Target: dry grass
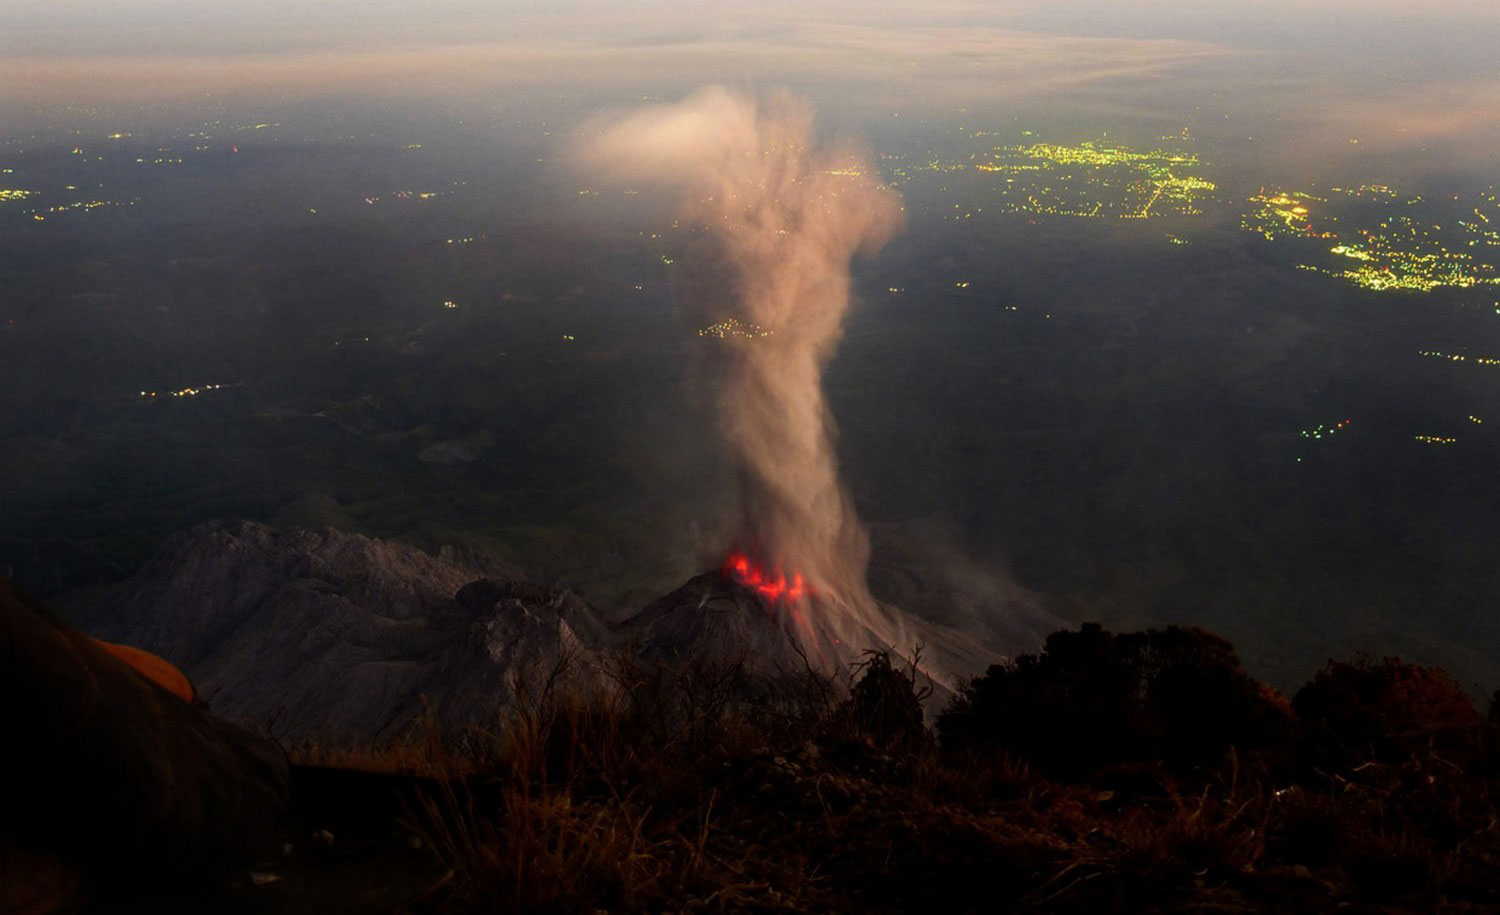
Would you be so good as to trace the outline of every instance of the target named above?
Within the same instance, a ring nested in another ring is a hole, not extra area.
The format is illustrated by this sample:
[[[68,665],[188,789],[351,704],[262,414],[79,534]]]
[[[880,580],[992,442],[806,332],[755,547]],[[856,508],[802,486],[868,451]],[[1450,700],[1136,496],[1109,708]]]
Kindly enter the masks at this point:
[[[777,896],[770,880],[751,878],[709,850],[710,838],[719,835],[715,789],[706,787],[708,773],[768,738],[785,738],[813,723],[795,696],[821,694],[822,688],[798,683],[770,694],[745,694],[743,668],[667,667],[616,658],[605,683],[583,692],[560,668],[515,686],[517,701],[505,716],[487,772],[500,789],[485,804],[471,779],[445,778],[440,794],[425,801],[421,819],[432,844],[452,870],[427,902],[444,909],[524,912],[652,909],[693,901],[699,906],[733,907],[758,894]]]
[[[454,774],[455,757],[425,737],[410,737],[377,746],[356,747],[345,745],[324,745],[313,742],[286,746],[288,758],[293,765],[324,767],[374,773],[400,775],[446,776]]]
[[[1491,724],[1410,752],[1402,763],[1367,762],[1329,773],[1312,747],[1305,768],[1231,750],[1219,764],[1181,772],[1146,760],[1064,780],[1049,776],[1012,751],[973,749],[944,756],[929,735],[907,732],[908,707],[892,685],[918,690],[899,664],[866,664],[887,681],[862,693],[874,704],[860,711],[859,693],[803,679],[757,690],[736,665],[667,667],[620,657],[605,682],[586,687],[562,670],[538,672],[516,687],[517,701],[493,734],[458,749],[432,737],[399,746],[386,761],[351,755],[364,768],[427,772],[441,777],[417,816],[449,873],[415,908],[428,911],[534,912],[743,911],[1322,911],[1379,904],[1387,911],[1428,912],[1453,905],[1500,905],[1493,878],[1500,860],[1500,809],[1494,801],[1500,742]]]

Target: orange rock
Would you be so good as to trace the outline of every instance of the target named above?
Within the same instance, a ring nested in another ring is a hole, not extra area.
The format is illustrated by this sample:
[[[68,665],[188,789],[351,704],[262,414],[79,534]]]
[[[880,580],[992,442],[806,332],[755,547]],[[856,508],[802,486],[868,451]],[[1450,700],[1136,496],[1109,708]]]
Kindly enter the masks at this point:
[[[105,650],[144,677],[187,702],[192,702],[195,697],[195,690],[190,680],[173,665],[156,655],[136,647],[95,640]]]
[[[201,703],[183,701],[194,693],[183,674],[149,653],[97,643],[0,578],[0,720],[4,720],[4,752],[0,752],[0,914],[46,907],[73,887],[72,878],[120,897],[190,884],[210,886],[242,874],[250,863],[274,854],[286,825],[288,774],[285,755],[273,741],[211,715]]]

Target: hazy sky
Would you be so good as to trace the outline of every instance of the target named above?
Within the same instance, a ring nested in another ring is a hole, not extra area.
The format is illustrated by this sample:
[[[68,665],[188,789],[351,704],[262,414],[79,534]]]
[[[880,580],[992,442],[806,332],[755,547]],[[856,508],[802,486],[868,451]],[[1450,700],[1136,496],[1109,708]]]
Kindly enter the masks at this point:
[[[941,49],[951,32],[969,36],[971,44],[1018,33],[1051,38],[1127,39],[1130,45],[1178,41],[1236,50],[1315,50],[1332,57],[1363,58],[1367,64],[1495,72],[1493,41],[1500,33],[1500,5],[1484,0],[1446,0],[1442,3],[1336,0],[1216,0],[1029,3],[804,3],[534,2],[478,0],[307,3],[294,0],[204,3],[193,0],[62,0],[46,2],[0,2],[0,55],[9,60],[146,59],[196,65],[200,60],[277,55],[289,66],[296,55],[318,51],[355,57],[479,45],[551,51],[732,46],[746,51],[794,48],[814,55],[849,45],[848,35],[884,35],[881,49],[900,48],[921,56]]]
[[[173,99],[356,95],[377,98],[473,98],[509,92],[559,90],[604,99],[639,94],[677,95],[709,81],[760,89],[784,84],[829,108],[855,111],[973,107],[985,112],[1056,104],[1087,119],[1173,117],[1218,104],[1246,133],[1275,124],[1288,149],[1349,142],[1427,150],[1455,162],[1489,161],[1500,138],[1500,3],[1484,0],[1420,3],[1409,0],[1218,0],[1027,3],[836,3],[498,2],[198,2],[194,0],[64,0],[0,4],[0,101],[14,109]]]
[[[631,43],[656,37],[666,42],[723,35],[771,34],[799,26],[836,23],[908,30],[930,27],[999,27],[1062,35],[1189,39],[1232,45],[1306,44],[1355,39],[1451,59],[1453,41],[1477,47],[1500,26],[1500,7],[1488,0],[1364,0],[1156,0],[1026,3],[801,3],[772,0],[763,3],[564,0],[529,2],[518,0],[448,0],[444,2],[299,2],[292,0],[205,3],[194,0],[8,0],[0,6],[7,56],[117,54],[210,54],[283,51],[312,48],[367,49],[461,42],[549,39],[584,45]]]

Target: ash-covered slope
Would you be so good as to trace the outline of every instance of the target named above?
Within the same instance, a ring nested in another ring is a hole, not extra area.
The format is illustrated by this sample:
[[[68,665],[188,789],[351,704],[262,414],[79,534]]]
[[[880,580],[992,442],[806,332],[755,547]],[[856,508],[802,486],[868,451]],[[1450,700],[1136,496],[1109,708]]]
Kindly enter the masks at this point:
[[[691,660],[719,666],[744,665],[750,673],[777,677],[804,672],[816,661],[805,658],[785,615],[718,571],[697,575],[674,591],[658,599],[621,625],[624,636],[646,660],[674,663]]]
[[[888,651],[903,659],[921,651],[921,670],[931,678],[939,700],[951,695],[960,678],[978,675],[1001,657],[961,632],[909,615],[890,605],[878,604],[864,617],[881,621],[880,631],[855,625],[842,627],[851,637],[831,642],[819,639],[820,627],[808,625],[808,616],[840,612],[836,603],[813,596],[794,601],[763,598],[752,588],[736,583],[731,575],[718,571],[698,575],[622,624],[623,634],[646,659],[672,663],[693,659],[720,665],[743,664],[749,674],[766,677],[781,677],[814,671],[841,679],[867,650]]]
[[[492,726],[501,707],[512,698],[511,678],[549,671],[568,657],[575,675],[590,676],[607,630],[592,608],[569,592],[484,576],[485,571],[444,551],[436,557],[413,547],[328,530],[281,533],[256,523],[205,524],[168,539],[156,557],[111,595],[79,612],[78,623],[97,637],[138,645],[180,666],[219,715],[269,726],[282,740],[363,743],[397,735],[431,711],[445,726],[469,723]]]

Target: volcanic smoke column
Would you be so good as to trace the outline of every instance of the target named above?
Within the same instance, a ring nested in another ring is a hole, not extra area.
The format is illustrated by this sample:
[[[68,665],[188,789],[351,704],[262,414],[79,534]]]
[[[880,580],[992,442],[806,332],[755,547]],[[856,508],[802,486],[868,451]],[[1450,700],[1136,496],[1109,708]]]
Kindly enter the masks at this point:
[[[831,646],[842,644],[851,651],[880,645],[901,647],[904,637],[896,618],[872,599],[866,583],[868,541],[839,477],[832,439],[834,425],[821,388],[821,375],[838,342],[850,300],[850,260],[856,253],[876,251],[903,223],[901,200],[851,148],[815,144],[810,107],[783,94],[764,104],[718,87],[709,87],[674,105],[644,109],[611,124],[582,151],[590,165],[624,181],[664,185],[681,192],[682,218],[710,231],[735,269],[740,318],[770,333],[733,341],[727,379],[718,406],[722,432],[742,465],[744,518],[740,545],[761,579],[786,583],[775,590],[809,649],[826,660]],[[795,588],[795,575],[802,575],[806,588]]]

